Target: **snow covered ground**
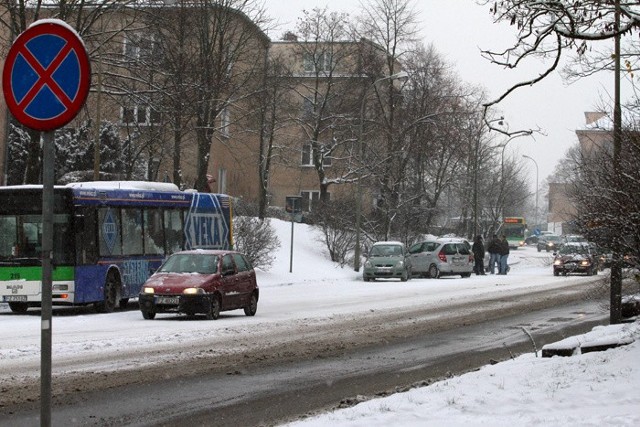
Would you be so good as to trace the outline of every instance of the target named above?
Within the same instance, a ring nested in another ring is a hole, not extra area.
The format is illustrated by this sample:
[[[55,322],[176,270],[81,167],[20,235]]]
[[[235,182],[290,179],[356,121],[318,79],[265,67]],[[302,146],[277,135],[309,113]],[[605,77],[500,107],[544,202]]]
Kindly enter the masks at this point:
[[[556,426],[576,425],[587,426],[640,426],[640,321],[627,324],[598,327],[586,335],[568,338],[564,344],[571,346],[580,343],[586,346],[604,342],[636,340],[632,344],[601,352],[594,352],[565,357],[542,358],[540,354],[528,354],[494,365],[489,365],[477,371],[409,391],[367,401],[354,406],[289,424],[290,427],[309,427],[334,425],[358,427],[385,426],[454,426],[505,425],[516,426],[533,425]],[[512,252],[510,258],[514,265],[510,276],[522,274],[530,268],[540,268],[540,260],[546,258],[543,252],[536,257],[531,247]],[[552,267],[543,267],[548,275]],[[481,280],[485,278],[473,276],[471,280]]]
[[[303,224],[294,224],[294,261],[290,264],[291,223],[273,220],[281,245],[272,269],[257,272],[261,295],[256,317],[247,317],[240,311],[224,312],[218,321],[185,321],[184,316],[160,315],[153,321],[144,320],[137,310],[98,315],[89,310],[71,313],[57,309],[53,319],[53,379],[89,371],[96,373],[127,369],[139,369],[144,365],[182,357],[208,346],[221,354],[230,354],[250,342],[270,344],[285,337],[290,340],[308,336],[309,328],[352,319],[373,319],[383,312],[422,309],[456,301],[479,300],[487,295],[521,295],[544,288],[559,288],[588,280],[584,276],[555,277],[551,274],[550,255],[528,247],[511,252],[511,273],[506,276],[474,276],[470,278],[414,279],[404,283],[397,281],[362,282],[361,275],[348,266],[341,268],[328,260],[327,251],[311,228]],[[640,345],[636,342],[616,349],[564,358],[542,358],[529,354],[458,377],[389,397],[367,401],[356,406],[298,422],[293,425],[318,426],[336,424],[341,426],[506,425],[640,425]],[[16,378],[38,375],[40,356],[40,318],[37,309],[26,315],[13,315],[5,304],[0,304],[0,389],[11,387]],[[601,327],[581,339],[587,342],[607,336],[624,338],[640,336],[638,322],[621,326]]]
[[[303,427],[336,425],[341,427],[402,426],[508,426],[636,426],[640,424],[640,326],[636,323],[596,328],[580,338],[585,342],[605,337],[613,339],[635,337],[636,341],[632,344],[603,352],[594,352],[568,357],[541,358],[529,353],[513,360],[486,366],[481,370],[387,397],[369,400],[352,407],[339,410],[290,424],[289,426]]]

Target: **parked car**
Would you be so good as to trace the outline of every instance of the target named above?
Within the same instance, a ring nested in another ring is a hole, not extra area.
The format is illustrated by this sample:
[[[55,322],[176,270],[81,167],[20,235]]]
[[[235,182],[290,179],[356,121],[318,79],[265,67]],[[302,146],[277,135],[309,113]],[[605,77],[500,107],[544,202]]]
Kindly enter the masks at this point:
[[[176,312],[191,316],[197,313],[204,313],[208,319],[217,319],[222,311],[242,309],[248,317],[256,314],[259,294],[255,271],[246,257],[242,254],[235,251],[223,250],[192,250],[178,252],[170,255],[157,271],[146,281],[139,296],[139,306],[144,319],[154,319],[157,313]]]
[[[563,245],[563,240],[561,236],[552,234],[546,235],[541,235],[538,240],[537,247],[538,252],[545,250],[548,252],[556,251]]]
[[[382,241],[373,244],[368,253],[368,257],[364,264],[363,273],[363,278],[365,282],[379,278],[398,278],[402,281],[406,281],[410,279],[412,274],[412,266],[410,261],[407,257],[407,252],[404,244],[397,241]]]
[[[578,273],[589,275],[589,276],[597,274],[599,269],[599,259],[592,250],[589,245],[575,244],[565,244],[554,254],[553,271],[554,276],[564,275]]]
[[[461,275],[461,277],[470,277],[474,267],[474,258],[470,248],[469,242],[464,239],[452,238],[442,238],[431,241],[426,241],[417,243],[411,246],[409,250],[409,256],[412,266],[412,270],[414,274],[432,278],[437,278],[448,275]]]

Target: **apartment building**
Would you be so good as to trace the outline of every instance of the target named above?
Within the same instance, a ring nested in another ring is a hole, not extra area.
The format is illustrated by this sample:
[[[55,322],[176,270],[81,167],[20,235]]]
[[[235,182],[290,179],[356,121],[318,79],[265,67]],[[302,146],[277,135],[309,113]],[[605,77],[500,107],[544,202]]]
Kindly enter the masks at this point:
[[[361,166],[355,163],[354,154],[361,136],[366,92],[372,81],[364,77],[362,57],[383,54],[368,41],[323,43],[299,41],[292,34],[284,41],[271,41],[255,22],[242,12],[218,7],[210,9],[181,7],[172,1],[150,10],[120,8],[106,11],[98,16],[82,36],[92,61],[92,88],[85,107],[68,128],[79,127],[91,122],[89,142],[99,136],[95,122],[108,122],[116,127],[120,138],[126,142],[127,159],[117,177],[176,182],[185,187],[201,187],[205,175],[210,190],[257,202],[262,184],[266,186],[270,206],[285,206],[286,196],[301,196],[304,210],[311,209],[316,200],[352,196]],[[0,162],[7,171],[8,116],[3,98],[0,104]],[[278,96],[271,98],[264,96],[275,83]],[[270,160],[269,175],[264,174],[266,158]],[[0,185],[7,185],[6,171],[0,178]],[[4,27],[3,41],[10,39]],[[209,22],[210,28],[203,27],[201,22]],[[203,37],[211,44],[203,45]]]
[[[605,113],[597,112],[585,112],[585,128],[575,130],[577,136],[581,154],[587,156],[596,154],[602,150],[608,150],[612,149],[612,123]],[[548,229],[558,234],[569,233],[574,231],[572,224],[577,212],[568,195],[569,192],[568,183],[549,183]]]

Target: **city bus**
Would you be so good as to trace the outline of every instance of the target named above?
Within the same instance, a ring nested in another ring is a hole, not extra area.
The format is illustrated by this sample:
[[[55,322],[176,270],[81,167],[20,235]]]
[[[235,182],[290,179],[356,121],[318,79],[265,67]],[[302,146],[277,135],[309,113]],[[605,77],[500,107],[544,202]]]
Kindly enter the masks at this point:
[[[510,248],[516,249],[524,245],[526,236],[527,227],[525,219],[522,217],[504,217],[498,231],[498,236],[505,235]]]
[[[231,200],[228,195],[181,191],[174,184],[131,181],[74,183],[63,186],[53,186],[52,305],[92,305],[100,312],[110,312],[137,297],[144,282],[169,254],[184,249],[233,249]],[[25,312],[30,307],[39,307],[41,303],[42,268],[41,263],[43,190],[42,185],[0,186],[0,302],[7,303],[13,312]]]

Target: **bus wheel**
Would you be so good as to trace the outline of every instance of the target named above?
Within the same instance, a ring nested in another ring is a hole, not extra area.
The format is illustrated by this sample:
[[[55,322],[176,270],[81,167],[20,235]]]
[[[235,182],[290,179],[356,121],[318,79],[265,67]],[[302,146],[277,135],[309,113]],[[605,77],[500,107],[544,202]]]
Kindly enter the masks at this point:
[[[113,312],[120,297],[120,285],[119,281],[114,273],[108,272],[106,280],[104,286],[104,300],[95,304],[96,311],[103,313],[109,313]]]
[[[8,302],[9,306],[12,312],[17,313],[23,313],[27,312],[28,308],[28,304],[24,302]]]

